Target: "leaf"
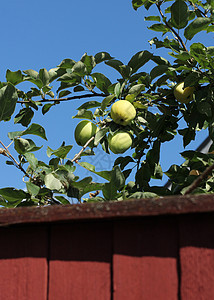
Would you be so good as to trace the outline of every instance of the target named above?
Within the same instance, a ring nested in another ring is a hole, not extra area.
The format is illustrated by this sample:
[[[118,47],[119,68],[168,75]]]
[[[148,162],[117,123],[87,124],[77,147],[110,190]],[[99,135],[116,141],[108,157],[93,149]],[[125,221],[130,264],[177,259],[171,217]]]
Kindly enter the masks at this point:
[[[88,74],[90,74],[92,70],[96,65],[96,62],[94,56],[88,56],[86,52],[81,59],[81,61],[85,64],[87,71]]]
[[[11,207],[17,206],[22,200],[29,198],[30,195],[22,190],[20,190],[10,187],[12,188],[4,188],[0,189],[0,195],[7,201],[8,201]]]
[[[38,124],[32,123],[32,125],[24,131],[23,131],[21,135],[25,135],[29,134],[36,135],[46,140],[47,140],[47,139],[46,135],[45,130],[42,126]]]
[[[45,176],[44,181],[46,187],[51,190],[61,191],[63,190],[63,186],[60,180],[55,177],[52,173],[50,173]]]
[[[132,68],[132,74],[134,73],[140,68],[144,65],[152,58],[153,54],[146,50],[144,51],[140,51],[135,54],[130,60],[128,63],[128,66]]]
[[[82,77],[88,73],[87,70],[86,65],[81,61],[77,62],[76,62],[72,68],[72,72],[73,72],[79,76]]]
[[[111,60],[109,59],[113,59],[109,53],[105,52],[100,52],[98,53],[94,56],[96,64],[98,64],[104,61]]]
[[[37,79],[39,75],[39,73],[37,71],[30,69],[23,71],[24,73],[35,79]]]
[[[147,16],[149,17],[145,17],[144,20],[147,21],[155,21],[160,22],[161,20],[162,19],[158,16]]]
[[[94,73],[90,75],[93,77],[91,78],[93,78],[98,89],[99,89],[105,93],[108,94],[108,88],[111,84],[111,82],[106,76],[101,73]]]
[[[69,153],[73,146],[72,145],[68,145],[66,146],[62,146],[57,149],[58,150],[52,150],[49,146],[48,149],[47,155],[50,157],[52,155],[54,155],[60,158],[64,159],[66,158],[68,153]]]
[[[32,109],[30,107],[26,107],[22,109],[21,109],[17,115],[15,116],[14,120],[14,124],[21,123],[19,124],[23,124],[22,125],[27,127],[31,121],[33,117],[34,113]]]
[[[103,110],[104,111],[108,105],[115,97],[115,95],[107,95],[109,96],[105,97],[101,104],[101,108],[100,106],[101,110]]]
[[[140,94],[141,91],[145,90],[145,85],[143,84],[139,84],[132,86],[129,91],[129,94],[134,94],[136,97],[139,93]],[[128,100],[127,97],[126,99]]]
[[[86,169],[91,172],[109,181],[111,180],[111,172],[113,171],[102,171],[96,172],[95,170],[95,166],[92,165],[92,164],[85,162],[78,162],[78,164]]]
[[[152,30],[157,32],[161,32],[165,33],[169,31],[169,28],[165,25],[161,23],[156,23],[158,24],[154,24],[151,26],[147,28],[150,30]]]
[[[73,91],[76,92],[80,92],[85,90],[83,86],[79,85],[75,87],[74,87]]]
[[[11,84],[9,83],[8,85],[1,88],[0,91],[0,121],[9,121],[11,117],[14,112],[17,100],[18,100],[18,96],[15,87]]]
[[[65,197],[61,196],[55,196],[55,197],[61,204],[65,205],[70,204],[69,199],[68,201]]]
[[[132,0],[132,5],[135,10],[136,10],[140,7],[143,6],[146,1],[144,0]]]
[[[113,60],[110,60],[106,62],[105,63],[110,66],[116,70],[121,74],[123,78],[129,78],[130,75],[132,70],[130,66],[128,66],[124,65],[121,61],[115,59],[111,59]]]
[[[188,7],[184,0],[177,0],[172,4],[171,9],[171,21],[173,25],[173,27],[178,28],[176,29],[181,29],[185,27],[188,23],[188,16],[189,18]]]
[[[160,65],[156,66],[152,69],[150,73],[151,79],[153,79],[165,73],[166,73],[166,72],[169,68],[169,66],[167,65]]]
[[[115,200],[115,199],[117,195],[117,190],[119,190],[123,188],[125,184],[125,179],[124,175],[121,171],[118,165],[117,165],[113,168],[110,182],[105,184],[102,190],[104,196],[106,200]]]
[[[94,146],[97,146],[99,143],[101,141],[108,131],[108,128],[102,128],[96,133],[94,141]]]
[[[59,65],[58,67],[61,68],[65,69],[72,68],[76,62],[74,60],[70,59],[64,59]]]
[[[45,104],[42,108],[42,114],[44,115],[49,111],[51,107],[55,105],[54,103],[49,103]]]
[[[77,118],[86,119],[93,120],[93,113],[91,111],[84,109],[80,109],[77,114],[78,115],[76,115],[71,118]]]
[[[38,194],[40,190],[40,187],[36,185],[29,181],[30,182],[26,182],[27,191],[33,196],[39,195]]]
[[[32,153],[25,153],[24,156],[29,163],[31,168],[34,170],[36,169],[38,165],[38,161],[34,154]]]
[[[198,33],[203,30],[205,30],[209,27],[208,26],[212,21],[212,19],[210,18],[199,17],[196,19],[187,26],[184,31],[184,35],[186,39],[190,40]]]
[[[44,68],[42,69],[40,69],[39,72],[39,78],[42,82],[44,87],[45,86],[49,83],[49,75],[48,71]]]
[[[81,106],[77,108],[79,110],[84,109],[88,109],[96,107],[98,107],[102,104],[100,102],[96,101],[90,101],[83,103]]]
[[[21,70],[20,70],[13,72],[8,69],[6,72],[6,76],[7,82],[9,82],[14,85],[16,85],[22,82],[23,82],[24,78],[22,73]]]

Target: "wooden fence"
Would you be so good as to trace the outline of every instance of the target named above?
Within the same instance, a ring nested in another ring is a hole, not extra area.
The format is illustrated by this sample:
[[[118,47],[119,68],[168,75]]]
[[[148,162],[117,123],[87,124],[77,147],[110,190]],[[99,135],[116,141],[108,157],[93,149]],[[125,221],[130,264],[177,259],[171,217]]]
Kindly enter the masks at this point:
[[[143,300],[210,300],[214,299],[214,196],[206,195],[202,196],[169,197],[158,199],[145,199],[120,202],[45,207],[41,208],[30,207],[11,209],[0,209],[0,300],[7,300]]]

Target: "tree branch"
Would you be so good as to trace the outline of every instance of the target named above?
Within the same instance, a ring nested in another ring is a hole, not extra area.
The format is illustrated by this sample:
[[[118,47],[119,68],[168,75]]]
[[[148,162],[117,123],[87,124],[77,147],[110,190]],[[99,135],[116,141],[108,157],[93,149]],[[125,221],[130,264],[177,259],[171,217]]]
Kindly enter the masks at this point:
[[[86,98],[99,97],[106,97],[109,95],[102,93],[94,93],[92,94],[78,95],[64,98],[60,98],[46,99],[45,98],[43,99],[34,101],[35,103],[56,102],[60,102],[73,100]],[[23,104],[32,102],[30,101],[17,101],[17,103]]]
[[[198,187],[203,180],[204,179],[211,173],[214,168],[214,164],[210,165],[212,166],[207,167],[203,173],[193,181],[193,182],[185,192],[184,195],[190,194],[190,193]]]
[[[86,148],[90,143],[90,142],[94,140],[95,136],[92,136],[85,144],[82,148],[79,153],[75,155],[73,159],[72,158],[71,162],[75,162],[79,158]]]
[[[171,27],[171,25],[165,20],[163,19],[165,18],[163,13],[160,7],[161,3],[157,3],[156,5],[158,9],[163,21],[165,24],[171,31],[176,37],[180,43],[182,47],[183,47],[186,52],[188,52],[188,48],[187,50],[186,46],[183,41],[179,34],[175,31],[173,27]]]

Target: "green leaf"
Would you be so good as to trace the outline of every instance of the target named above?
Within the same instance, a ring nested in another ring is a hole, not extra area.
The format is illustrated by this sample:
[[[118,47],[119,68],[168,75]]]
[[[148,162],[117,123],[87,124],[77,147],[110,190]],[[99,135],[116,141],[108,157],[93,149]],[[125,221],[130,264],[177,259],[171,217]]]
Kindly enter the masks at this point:
[[[153,56],[153,54],[146,50],[144,51],[140,51],[135,54],[130,60],[128,63],[128,66],[132,68],[132,74],[134,73],[148,62]]]
[[[88,74],[90,74],[92,70],[96,65],[96,62],[94,56],[88,56],[86,52],[81,59],[81,61],[85,64],[87,71]]]
[[[42,114],[44,115],[49,111],[51,107],[55,105],[54,103],[49,103],[45,104],[42,108]]]
[[[139,93],[140,94],[141,91],[145,90],[145,85],[143,84],[137,84],[133,86],[132,86],[128,92],[130,93],[128,94],[134,94],[136,97]],[[126,99],[128,100],[127,97]]]
[[[184,129],[178,130],[178,133],[183,136],[183,143],[184,149],[192,140],[196,140],[195,139],[196,134],[194,129],[190,128],[186,128]]]
[[[18,98],[18,96],[15,88],[12,84],[8,84],[8,85],[1,88],[0,91],[0,121],[9,121],[11,117],[14,112],[15,108]]]
[[[80,92],[85,90],[83,86],[79,85],[77,86],[75,86],[73,90],[75,92]]]
[[[65,205],[70,204],[69,199],[68,201],[65,197],[61,196],[55,196],[55,197],[61,204]]]
[[[31,78],[36,79],[38,78],[39,74],[37,71],[30,69],[24,71],[23,72],[31,77]]]
[[[77,114],[78,115],[76,115],[71,118],[77,118],[86,119],[93,120],[93,113],[91,111],[84,109],[80,109]]]
[[[111,82],[106,76],[101,73],[94,73],[90,75],[93,77],[91,78],[93,78],[98,89],[99,89],[105,93],[108,94],[108,88],[111,84]]]
[[[72,72],[73,72],[79,76],[82,77],[88,73],[87,70],[87,68],[85,64],[81,61],[77,62],[76,62],[72,68]]]
[[[64,59],[59,65],[58,67],[61,68],[65,69],[72,68],[76,62],[74,60],[70,59]]]
[[[149,17],[145,17],[144,20],[147,21],[155,21],[160,22],[161,20],[162,19],[158,16],[147,16]]]
[[[29,163],[31,168],[34,170],[36,169],[38,165],[38,161],[34,154],[32,153],[25,153],[24,156]]]
[[[57,149],[58,150],[52,150],[49,146],[48,149],[49,151],[47,153],[49,157],[52,155],[54,155],[60,158],[64,159],[66,158],[68,153],[69,153],[73,146],[72,145],[68,145],[66,146],[62,146]]]
[[[109,59],[113,59],[109,53],[105,52],[100,52],[98,53],[94,56],[96,64],[98,64],[104,61],[111,60]]]
[[[7,187],[9,188],[4,188],[0,189],[0,195],[7,201],[8,201],[11,207],[17,206],[22,200],[29,198],[30,195],[22,190],[20,190],[10,187],[12,188]]]
[[[15,138],[14,141],[14,147],[16,151],[20,154],[24,154],[30,147],[30,144],[28,140],[21,138]]]
[[[22,125],[27,127],[30,123],[32,119],[34,114],[33,110],[29,107],[24,107],[26,108],[21,109],[17,115],[15,116],[14,121],[15,124],[19,123],[22,124]]]
[[[111,178],[110,182],[105,184],[102,190],[104,196],[106,200],[115,200],[115,199],[117,195],[117,191],[121,189],[125,186],[125,179],[124,175],[121,171],[118,165],[116,165],[113,169],[112,171]]]
[[[111,172],[113,171],[102,171],[96,172],[95,170],[95,166],[92,165],[92,164],[85,162],[78,162],[78,164],[86,169],[91,172],[109,181],[111,180]]]
[[[44,68],[42,69],[40,69],[39,72],[39,78],[42,82],[44,87],[45,86],[49,83],[49,75],[48,71]]]
[[[115,97],[115,95],[107,95],[109,96],[105,97],[101,104],[101,110],[105,111],[106,108],[109,104]]]
[[[94,146],[97,146],[99,143],[101,141],[108,131],[108,128],[102,128],[96,133],[94,141]]]
[[[147,28],[150,30],[152,30],[157,32],[161,32],[165,33],[169,31],[169,28],[165,25],[161,23],[156,23],[158,24],[154,24],[151,26]]]
[[[13,72],[8,69],[6,73],[6,78],[8,83],[9,82],[14,85],[16,85],[22,82],[23,82],[24,78],[22,73],[21,70],[20,70]]]
[[[34,196],[38,195],[39,191],[40,191],[40,187],[36,185],[29,181],[30,182],[26,182],[27,191],[28,191],[30,195]]]
[[[146,1],[144,0],[132,0],[132,5],[135,10],[136,10],[140,7],[143,6]]]
[[[169,66],[167,65],[160,65],[156,66],[151,70],[150,75],[152,79],[153,79],[165,73],[166,73],[166,72],[169,68]]]
[[[121,61],[115,59],[111,59],[113,60],[110,60],[106,62],[105,63],[116,70],[121,74],[123,78],[129,78],[131,74],[132,69],[130,68],[132,67],[124,65]]]
[[[184,32],[184,35],[186,39],[190,40],[198,33],[203,30],[205,30],[209,27],[208,26],[212,21],[212,19],[210,18],[199,17],[192,22],[186,28]]]
[[[25,135],[29,134],[36,135],[46,140],[47,140],[47,139],[46,135],[45,130],[42,126],[38,124],[32,123],[32,125],[24,131],[23,131],[21,135]]]
[[[60,180],[55,177],[53,173],[50,173],[45,176],[44,181],[45,185],[48,189],[53,190],[59,191],[59,192],[63,190],[63,186]]]
[[[178,28],[176,29],[181,29],[185,27],[188,23],[188,18],[189,16],[188,11],[188,7],[184,0],[177,0],[172,4],[171,9],[171,21],[173,25],[173,27]]]
[[[77,108],[79,110],[84,109],[88,109],[96,107],[98,107],[102,104],[100,102],[96,101],[90,101],[83,103],[81,106]]]

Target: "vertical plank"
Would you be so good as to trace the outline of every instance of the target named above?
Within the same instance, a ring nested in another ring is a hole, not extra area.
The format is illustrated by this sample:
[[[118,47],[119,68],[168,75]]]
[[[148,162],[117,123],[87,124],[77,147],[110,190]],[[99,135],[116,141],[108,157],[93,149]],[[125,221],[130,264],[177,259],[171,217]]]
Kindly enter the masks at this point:
[[[214,214],[208,214],[204,213],[204,214],[189,215],[181,217],[180,226],[180,253],[181,275],[181,294],[182,300],[214,299]]]
[[[87,222],[71,223],[55,225],[52,229],[51,240],[51,252],[49,266],[50,266],[49,277],[50,281],[49,288],[49,300],[53,300],[57,299],[64,300],[88,300],[111,300],[111,267],[112,239],[111,222]]]
[[[43,226],[32,226],[28,224],[20,226],[18,225],[7,228],[0,228],[0,242],[1,240],[0,251],[0,299],[15,300],[19,299],[24,300],[46,300],[47,294],[47,229]]]
[[[114,289],[114,300],[151,300],[153,299],[164,300],[168,299],[173,300],[177,300],[178,288],[177,259],[177,236],[178,238],[176,223],[172,218],[162,217],[152,217],[150,218],[143,218],[136,220],[119,221],[115,224],[114,239],[114,255],[113,259]]]

